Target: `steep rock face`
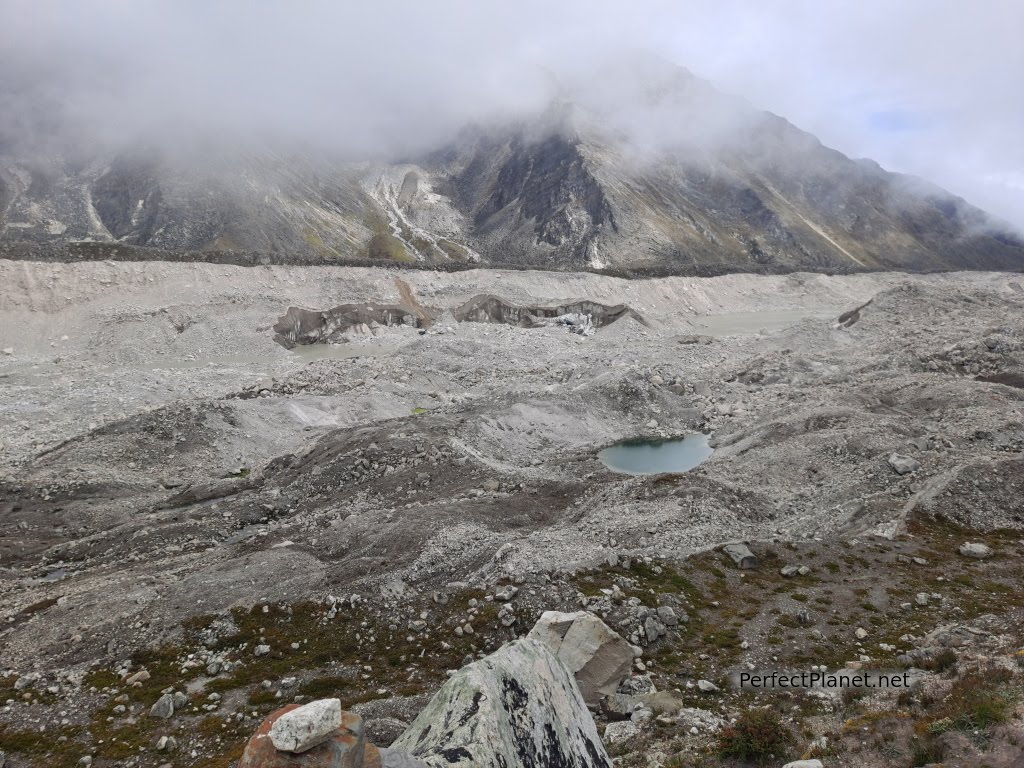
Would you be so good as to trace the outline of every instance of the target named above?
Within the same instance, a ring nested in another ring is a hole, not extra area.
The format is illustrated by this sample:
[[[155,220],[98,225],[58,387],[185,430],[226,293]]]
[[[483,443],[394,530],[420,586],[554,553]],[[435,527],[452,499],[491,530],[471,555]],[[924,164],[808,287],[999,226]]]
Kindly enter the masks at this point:
[[[134,162],[128,158],[119,158],[117,162],[93,183],[91,193],[94,208],[101,222],[114,239],[126,242],[144,244],[150,241],[159,227],[162,195],[158,179],[158,167],[146,158]]]
[[[461,668],[444,686],[392,747],[404,750],[433,768],[496,766],[518,768],[611,768],[611,762],[598,736],[595,724],[569,671],[540,641],[525,639],[509,644],[482,660]]]
[[[585,264],[595,238],[605,231],[616,229],[612,208],[603,189],[591,172],[578,139],[556,132],[534,141],[517,132],[504,137],[480,139],[461,151],[455,165],[442,166],[440,188],[448,192],[473,223],[470,239],[485,253],[503,253],[502,261],[530,264],[554,263],[560,265]]]

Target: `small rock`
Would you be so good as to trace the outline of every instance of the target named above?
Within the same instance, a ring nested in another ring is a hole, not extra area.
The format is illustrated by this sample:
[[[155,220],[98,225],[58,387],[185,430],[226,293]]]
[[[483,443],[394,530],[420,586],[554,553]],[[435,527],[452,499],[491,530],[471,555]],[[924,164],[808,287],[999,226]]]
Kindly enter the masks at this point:
[[[518,592],[518,588],[511,585],[503,587],[496,591],[494,595],[495,599],[501,602],[509,602],[515,597]]]
[[[855,635],[857,639],[864,639],[868,636],[868,632],[864,629],[859,626],[855,631]]]
[[[143,669],[128,677],[125,681],[125,685],[132,685],[137,682],[144,682],[150,680],[150,673]]]
[[[815,759],[807,759],[805,760],[799,760],[788,763],[783,766],[783,768],[823,768],[823,764],[821,760]]]
[[[652,710],[645,706],[638,706],[632,713],[630,717],[630,721],[638,724],[649,721],[653,718],[654,714]]]
[[[644,631],[648,643],[654,642],[659,638],[666,634],[666,628],[662,623],[652,616],[648,616],[644,621]]]
[[[682,708],[678,710],[679,725],[684,728],[688,727],[691,733],[708,732],[715,732],[721,729],[726,725],[726,721],[721,717],[709,711],[696,708]]]
[[[697,683],[698,689],[702,692],[708,693],[717,691],[720,689],[715,684],[710,681],[704,679],[700,679]]]

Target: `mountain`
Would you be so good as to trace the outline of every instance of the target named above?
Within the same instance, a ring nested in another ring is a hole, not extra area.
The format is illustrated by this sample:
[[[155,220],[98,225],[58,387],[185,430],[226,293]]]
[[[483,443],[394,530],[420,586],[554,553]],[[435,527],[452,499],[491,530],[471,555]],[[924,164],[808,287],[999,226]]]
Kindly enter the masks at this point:
[[[1024,241],[976,207],[920,179],[889,173],[871,161],[850,159],[785,121],[723,94],[684,70],[674,69],[642,81],[608,79],[614,110],[565,93],[545,112],[515,123],[467,127],[446,146],[399,163],[343,161],[308,153],[220,152],[186,157],[146,147],[109,154],[81,149],[59,153],[21,153],[0,144],[0,252],[10,255],[109,254],[103,243],[143,247],[185,258],[220,259],[243,253],[281,262],[390,261],[453,267],[469,264],[696,274],[732,272],[989,269],[1024,269]]]

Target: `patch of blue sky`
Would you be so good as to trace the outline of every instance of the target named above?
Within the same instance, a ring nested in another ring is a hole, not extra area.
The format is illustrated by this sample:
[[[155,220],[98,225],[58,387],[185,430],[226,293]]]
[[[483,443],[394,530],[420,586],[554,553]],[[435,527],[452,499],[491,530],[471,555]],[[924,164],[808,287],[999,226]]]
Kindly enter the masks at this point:
[[[873,131],[891,133],[927,131],[932,121],[920,113],[905,109],[897,108],[870,111],[867,120],[868,125]]]

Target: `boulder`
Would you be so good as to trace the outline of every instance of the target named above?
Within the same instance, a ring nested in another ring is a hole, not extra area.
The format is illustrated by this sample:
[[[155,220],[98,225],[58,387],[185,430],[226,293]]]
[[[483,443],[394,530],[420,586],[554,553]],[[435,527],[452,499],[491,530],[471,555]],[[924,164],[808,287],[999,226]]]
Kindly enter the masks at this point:
[[[911,457],[894,453],[887,459],[890,466],[898,475],[905,475],[915,472],[921,468],[920,463]]]
[[[640,733],[640,729],[635,723],[628,721],[611,722],[605,727],[604,736],[605,741],[609,744],[617,744],[629,740]]]
[[[667,627],[675,627],[679,624],[680,620],[673,608],[669,606],[659,606],[657,610],[658,617],[663,624]]]
[[[342,725],[342,713],[340,700],[335,698],[313,701],[281,715],[273,724],[269,732],[270,739],[276,749],[296,753],[303,753],[329,739]]]
[[[363,741],[362,720],[358,715],[348,712],[340,712],[340,725],[323,741],[299,754],[277,749],[272,741],[271,732],[278,720],[292,712],[302,708],[299,704],[290,704],[271,713],[261,724],[249,741],[238,764],[238,768],[365,768],[376,768],[382,764],[375,748],[370,749]],[[364,756],[372,758],[364,761]]]
[[[150,710],[150,715],[156,717],[167,719],[173,716],[175,710],[174,703],[174,697],[169,693],[162,695],[152,706]]]
[[[756,568],[758,563],[757,559],[748,547],[742,543],[731,543],[722,547],[722,551],[730,557],[738,568],[746,570]]]
[[[567,613],[555,611],[545,611],[528,634],[528,637],[542,642],[557,655],[557,650],[569,629],[577,618],[583,616],[586,612]]]
[[[450,678],[406,731],[391,745],[433,768],[476,768],[480,766],[502,766],[506,768],[532,768],[536,766],[572,766],[576,768],[611,768],[611,762],[601,742],[594,723],[571,673],[542,640],[527,638],[510,643],[484,659],[463,667]]]
[[[971,542],[966,542],[959,547],[959,553],[963,556],[975,559],[986,559],[992,556],[993,552],[992,548],[983,543]]]
[[[634,659],[634,652],[629,643],[595,616],[587,612],[565,613],[550,611],[543,614],[527,636],[542,643],[573,673],[586,704],[596,706],[603,695],[613,694],[629,673]]]

